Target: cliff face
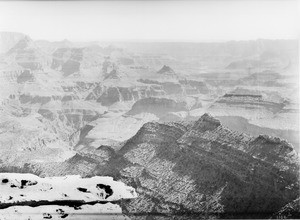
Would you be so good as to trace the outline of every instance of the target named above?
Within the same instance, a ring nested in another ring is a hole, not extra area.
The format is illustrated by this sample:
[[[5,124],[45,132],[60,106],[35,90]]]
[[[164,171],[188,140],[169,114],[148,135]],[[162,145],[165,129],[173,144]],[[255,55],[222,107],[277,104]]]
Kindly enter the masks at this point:
[[[218,117],[217,117],[221,122],[223,125],[233,130],[239,131],[245,133],[250,134],[253,136],[258,136],[261,134],[266,134],[272,136],[278,137],[282,139],[286,139],[289,143],[293,145],[296,151],[299,152],[299,139],[298,141],[299,132],[298,132],[294,130],[289,130],[277,129],[267,128],[263,126],[254,125],[250,123],[249,122],[248,120],[242,117],[238,116],[220,116]]]
[[[266,217],[277,211],[287,203],[298,197],[298,177],[299,165],[295,151],[284,141],[263,136],[253,138],[238,132],[233,132],[223,127],[218,120],[206,114],[197,121],[192,123],[157,123],[151,122],[147,123],[117,152],[117,156],[110,160],[107,166],[114,168],[111,174],[117,176],[122,180],[135,187],[139,194],[138,198],[123,205],[128,213],[165,213],[169,215],[195,214],[204,216],[233,217]]]
[[[298,104],[294,105],[293,103],[298,103],[294,97],[298,94],[286,88],[282,89],[278,87],[275,89],[266,89],[266,87],[260,86],[253,88],[247,87],[249,88],[237,88],[223,95],[210,105],[207,111],[221,120],[223,124],[229,127],[230,129],[257,136],[261,134],[265,134],[285,139],[294,146],[298,152],[299,146],[299,124],[297,123],[298,119]],[[261,79],[256,81],[261,82]]]
[[[167,93],[161,88],[163,87],[155,85],[147,86],[141,86],[137,87],[135,86],[130,87],[112,86],[98,85],[87,95],[86,100],[95,100],[100,103],[104,106],[109,106],[115,103],[122,101],[134,101],[147,97],[164,95]]]
[[[19,40],[14,46],[7,51],[5,55],[11,59],[14,59],[17,64],[23,68],[26,69],[33,71],[38,70],[42,70],[45,65],[47,62],[47,58],[35,44],[28,36],[25,36]]]
[[[206,94],[208,93],[208,89],[205,83],[196,81],[180,81],[179,83],[169,82],[160,83],[158,82],[139,80],[146,85],[131,86],[127,87],[119,86],[108,86],[100,84],[95,86],[91,91],[86,97],[85,100],[95,100],[105,106],[109,106],[115,103],[125,101],[137,101],[144,98],[156,97],[158,98],[162,96],[169,95],[185,95]]]
[[[259,109],[259,108],[275,113],[282,111],[285,105],[284,100],[276,101],[263,99],[262,95],[242,94],[226,94],[218,100],[214,105],[218,106],[218,104],[230,106],[229,107],[237,107],[241,106],[245,108],[250,108]]]
[[[93,84],[82,82],[72,83],[50,83],[46,86],[44,81],[39,78],[39,74],[36,75],[32,72],[24,70],[19,76],[12,77],[12,82],[8,81],[8,85],[14,85],[9,87],[11,89],[9,97],[3,104],[1,110],[1,121],[0,148],[2,153],[0,154],[1,166],[10,171],[10,166],[23,166],[28,162],[32,164],[46,162],[59,163],[73,156],[75,153],[72,148],[78,141],[77,131],[86,124],[95,119],[104,112],[103,107],[96,104],[84,102],[82,96]]]

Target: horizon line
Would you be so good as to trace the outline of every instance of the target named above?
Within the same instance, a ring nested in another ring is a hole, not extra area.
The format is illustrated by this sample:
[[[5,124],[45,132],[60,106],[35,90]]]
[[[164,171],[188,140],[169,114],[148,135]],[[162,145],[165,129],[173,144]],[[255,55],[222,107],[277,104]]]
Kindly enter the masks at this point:
[[[4,33],[21,34],[30,38],[31,40],[36,41],[47,41],[51,43],[55,42],[68,41],[72,43],[87,43],[91,42],[100,43],[216,43],[237,42],[253,41],[266,40],[274,40],[274,41],[278,40],[285,41],[283,40],[290,41],[300,41],[299,37],[291,38],[266,38],[260,37],[249,39],[229,39],[211,40],[209,39],[205,40],[201,40],[177,39],[168,39],[170,40],[162,39],[103,39],[95,40],[97,39],[83,40],[74,40],[66,38],[62,38],[57,40],[53,40],[41,38],[33,38],[28,34],[22,32],[16,31],[1,31],[0,29],[0,33]]]

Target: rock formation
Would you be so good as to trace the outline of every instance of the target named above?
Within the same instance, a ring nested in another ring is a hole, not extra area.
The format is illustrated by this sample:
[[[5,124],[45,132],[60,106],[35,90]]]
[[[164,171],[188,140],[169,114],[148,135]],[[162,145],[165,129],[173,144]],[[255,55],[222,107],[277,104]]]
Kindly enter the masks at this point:
[[[159,74],[175,74],[175,71],[170,67],[166,65],[165,65],[158,71],[156,72]]]
[[[123,205],[128,214],[150,213],[154,215],[163,213],[168,216],[204,216],[234,218],[254,217],[261,218],[270,216],[286,204],[296,199],[299,193],[299,165],[297,153],[289,144],[279,139],[265,136],[251,137],[237,132],[233,132],[223,127],[219,121],[205,113],[197,122],[185,123],[147,123],[130,139],[124,145],[117,154],[118,156],[111,159],[108,165],[112,170],[110,175],[115,175],[128,184],[134,186],[139,194],[138,198]]]

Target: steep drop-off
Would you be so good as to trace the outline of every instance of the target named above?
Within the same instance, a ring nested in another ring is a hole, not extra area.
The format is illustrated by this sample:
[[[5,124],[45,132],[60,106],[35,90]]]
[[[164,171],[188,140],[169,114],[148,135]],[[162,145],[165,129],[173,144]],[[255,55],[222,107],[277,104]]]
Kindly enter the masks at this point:
[[[287,142],[267,136],[251,137],[237,132],[233,132],[223,127],[217,119],[205,114],[198,121],[190,123],[159,123],[153,122],[147,123],[130,139],[126,143],[109,162],[106,166],[110,171],[109,175],[118,177],[128,184],[134,186],[139,194],[138,198],[124,204],[124,209],[133,216],[149,213],[153,215],[180,216],[209,217],[234,218],[258,218],[269,217],[289,202],[297,198],[299,191],[298,177],[299,165],[297,153]]]

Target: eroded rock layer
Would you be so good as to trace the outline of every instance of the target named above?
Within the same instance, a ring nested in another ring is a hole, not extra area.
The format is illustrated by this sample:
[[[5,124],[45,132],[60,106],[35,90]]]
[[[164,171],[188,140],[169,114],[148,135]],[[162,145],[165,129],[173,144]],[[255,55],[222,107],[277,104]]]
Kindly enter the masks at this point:
[[[172,216],[183,215],[195,215],[199,217],[211,216],[231,218],[268,217],[285,205],[295,199],[299,193],[299,165],[297,153],[288,143],[280,139],[267,136],[251,137],[238,132],[233,132],[223,127],[217,119],[205,114],[197,122],[187,123],[162,123],[150,122],[145,124],[136,135],[127,141],[114,158],[106,165],[111,169],[110,174],[117,176],[128,184],[134,186],[139,194],[139,197],[124,204],[124,208],[129,214],[136,215],[143,213],[164,214]]]

